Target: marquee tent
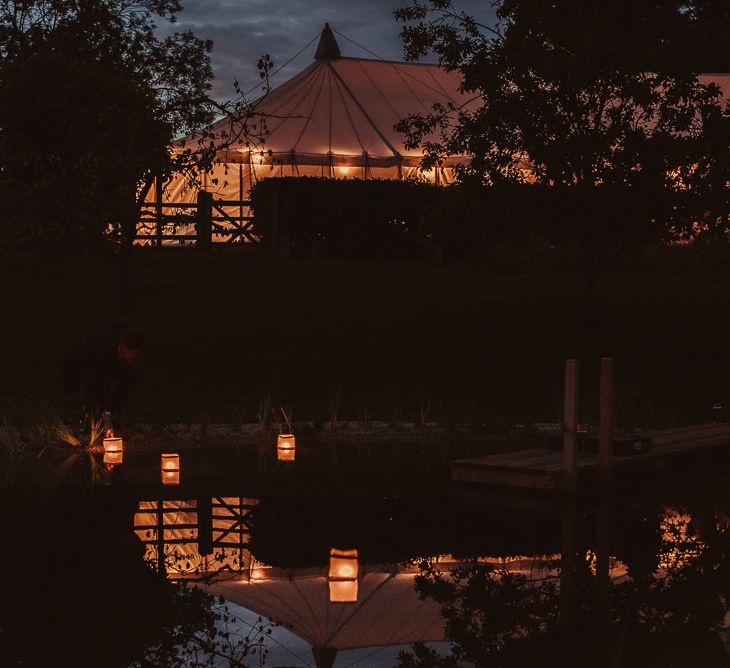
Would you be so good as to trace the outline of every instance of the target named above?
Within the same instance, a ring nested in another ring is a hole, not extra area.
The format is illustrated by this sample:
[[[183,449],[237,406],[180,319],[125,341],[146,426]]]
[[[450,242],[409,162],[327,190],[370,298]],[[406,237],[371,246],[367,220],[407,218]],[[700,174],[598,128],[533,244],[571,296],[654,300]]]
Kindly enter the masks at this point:
[[[220,164],[203,178],[205,188],[225,200],[245,200],[252,185],[259,179],[274,176],[320,176],[336,178],[386,178],[421,177],[431,181],[446,182],[452,180],[453,165],[466,161],[465,157],[450,157],[437,169],[424,173],[419,167],[423,151],[405,148],[404,136],[395,130],[395,125],[409,114],[430,112],[436,103],[469,109],[478,103],[474,97],[459,91],[462,80],[461,73],[447,71],[435,64],[410,63],[343,57],[332,31],[327,24],[321,35],[313,63],[254,103],[252,124],[260,125],[263,119],[267,128],[261,145],[249,148],[241,141],[218,153]],[[195,193],[186,192],[184,180],[179,177],[166,185],[166,197],[171,201],[194,201]],[[221,138],[235,126],[235,119],[223,118],[212,127],[216,135]],[[197,148],[196,140],[187,140],[181,147]]]
[[[222,201],[246,201],[254,183],[263,177],[314,176],[337,178],[373,178],[396,179],[414,177],[446,184],[453,180],[453,166],[467,162],[469,156],[451,156],[429,173],[419,169],[423,150],[406,148],[403,135],[395,130],[395,125],[410,114],[427,114],[438,104],[470,111],[478,107],[480,98],[460,90],[463,76],[457,71],[448,72],[436,64],[410,63],[343,56],[328,23],[322,32],[313,62],[301,72],[255,101],[250,125],[267,127],[260,141],[251,147],[243,141],[235,142],[217,154],[217,165],[202,176],[203,188]],[[193,203],[197,195],[180,175],[165,184],[164,192],[152,190],[148,198],[151,203],[161,195],[164,202]],[[705,74],[700,79],[705,83],[712,81],[720,86],[726,99],[730,99],[730,74]],[[235,131],[238,122],[227,116],[211,127],[216,136],[221,138]],[[246,206],[227,206],[224,214],[243,223],[249,212]],[[195,138],[180,142],[176,150],[198,147]],[[154,224],[145,233],[153,233]],[[438,137],[424,137],[426,142]]]

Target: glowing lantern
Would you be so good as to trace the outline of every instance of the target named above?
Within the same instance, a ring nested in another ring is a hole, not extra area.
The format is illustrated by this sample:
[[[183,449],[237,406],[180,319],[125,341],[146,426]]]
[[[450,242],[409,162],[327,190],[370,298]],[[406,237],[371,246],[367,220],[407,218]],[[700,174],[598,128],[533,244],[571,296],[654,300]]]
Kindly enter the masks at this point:
[[[162,484],[179,484],[180,480],[180,461],[178,453],[162,453],[161,458]]]
[[[333,547],[330,552],[328,580],[329,580],[329,596],[330,602],[352,603],[357,602],[358,594],[358,575],[359,571],[358,554],[357,549],[347,550],[342,550]]]
[[[295,459],[296,445],[295,436],[292,434],[279,434],[277,442],[277,457],[279,461],[294,461]]]
[[[123,442],[122,438],[116,437],[112,437],[103,439],[104,456],[102,461],[106,464],[121,464],[123,460]]]

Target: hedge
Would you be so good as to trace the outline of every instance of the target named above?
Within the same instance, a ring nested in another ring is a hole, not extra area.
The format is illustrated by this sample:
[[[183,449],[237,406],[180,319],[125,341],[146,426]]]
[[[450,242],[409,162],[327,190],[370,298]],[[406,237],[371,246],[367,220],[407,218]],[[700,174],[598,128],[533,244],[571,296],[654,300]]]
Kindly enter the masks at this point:
[[[338,257],[384,256],[400,257],[418,254],[429,241],[429,231],[426,223],[429,213],[438,208],[444,196],[444,188],[414,181],[336,179],[307,177],[261,179],[253,188],[251,198],[254,215],[254,231],[262,237],[264,244],[278,252],[299,256],[323,255]]]
[[[443,258],[456,260],[483,257],[496,247],[517,249],[537,243],[572,244],[598,249],[641,243],[656,237],[658,227],[646,224],[650,217],[643,193],[606,187],[587,190],[553,188],[539,185],[503,183],[490,187],[470,182],[444,187],[414,181],[334,179],[302,177],[264,179],[253,188],[254,229],[274,252],[301,256],[364,257],[404,257],[437,251]]]

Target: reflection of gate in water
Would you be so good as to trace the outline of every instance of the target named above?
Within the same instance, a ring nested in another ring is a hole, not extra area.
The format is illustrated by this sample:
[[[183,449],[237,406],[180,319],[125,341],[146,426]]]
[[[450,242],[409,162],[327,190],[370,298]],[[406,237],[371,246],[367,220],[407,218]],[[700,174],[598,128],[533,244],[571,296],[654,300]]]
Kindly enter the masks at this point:
[[[249,514],[259,500],[243,497],[205,497],[192,500],[166,500],[140,501],[135,517],[135,531],[145,546],[145,559],[157,564],[159,570],[173,577],[200,576],[225,570],[241,572],[250,570],[252,558],[248,549],[250,533]]]

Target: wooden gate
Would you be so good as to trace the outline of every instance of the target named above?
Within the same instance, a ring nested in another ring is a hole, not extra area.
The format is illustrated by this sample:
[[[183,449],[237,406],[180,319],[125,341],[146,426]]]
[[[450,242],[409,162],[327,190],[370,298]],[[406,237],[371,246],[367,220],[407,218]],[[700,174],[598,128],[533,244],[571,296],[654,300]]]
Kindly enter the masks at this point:
[[[253,231],[253,216],[251,212],[249,200],[226,200],[214,198],[213,194],[206,191],[199,191],[197,201],[193,203],[162,201],[160,192],[156,193],[156,201],[146,202],[142,208],[135,239],[137,243],[161,246],[166,245],[194,245],[205,248],[212,245],[259,244],[259,238]]]

